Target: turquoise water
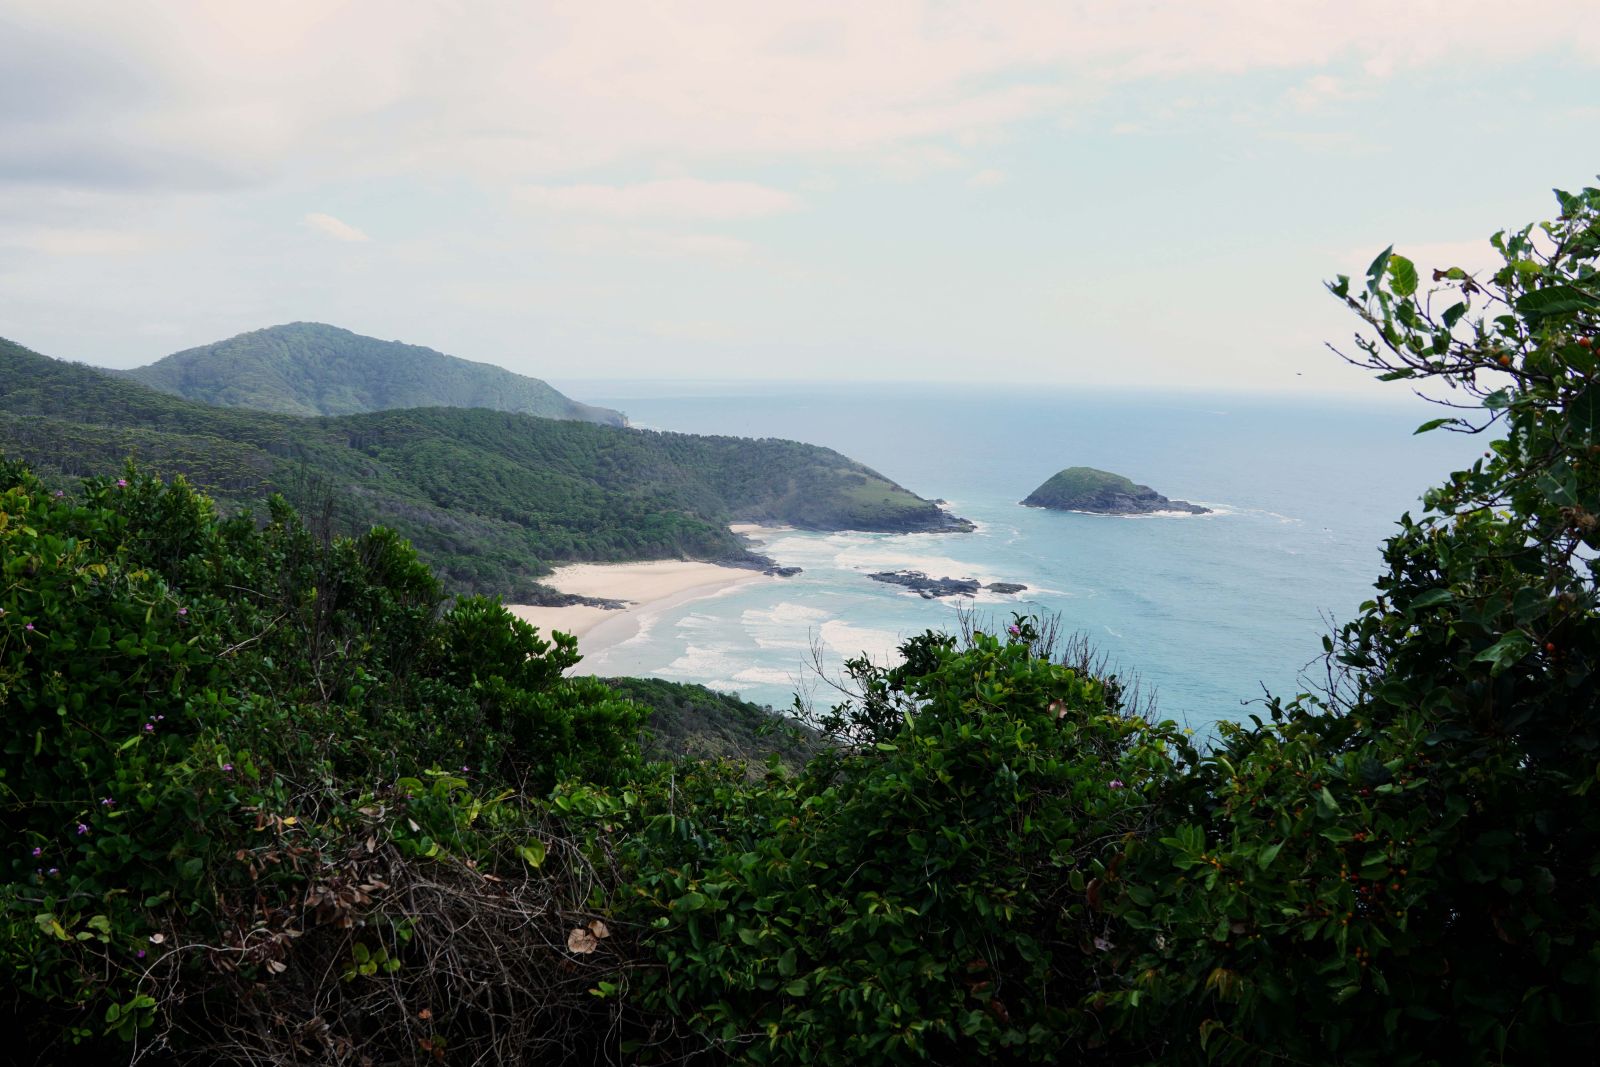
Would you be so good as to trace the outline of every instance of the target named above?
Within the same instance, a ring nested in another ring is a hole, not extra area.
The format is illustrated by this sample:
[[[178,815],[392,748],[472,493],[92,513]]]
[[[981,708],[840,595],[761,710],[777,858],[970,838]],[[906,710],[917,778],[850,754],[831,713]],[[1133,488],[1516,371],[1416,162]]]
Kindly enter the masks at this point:
[[[1011,611],[1060,613],[1069,629],[1084,631],[1122,670],[1136,672],[1157,690],[1161,713],[1202,729],[1219,718],[1240,718],[1263,692],[1298,692],[1330,621],[1352,616],[1379,571],[1379,544],[1422,491],[1481,449],[1481,442],[1450,434],[1411,435],[1433,410],[1422,404],[1305,403],[1257,397],[911,386],[649,383],[560,382],[569,395],[624,410],[638,427],[694,432],[787,437],[833,447],[979,524],[975,534],[909,535],[783,533],[764,537],[762,550],[782,564],[805,568],[797,578],[742,586],[664,613],[633,639],[589,658],[594,671],[699,682],[782,707],[800,690],[824,705],[833,694],[810,667],[814,646],[832,671],[846,654],[886,654],[906,635],[956,624],[951,600],[933,601],[865,577],[875,570],[914,569],[941,576],[1024,583],[1029,591],[1012,597],[985,593],[965,604],[1007,622]],[[1216,510],[1214,515],[1123,518],[1043,511],[1016,503],[1053,472],[1071,464],[1100,467]]]

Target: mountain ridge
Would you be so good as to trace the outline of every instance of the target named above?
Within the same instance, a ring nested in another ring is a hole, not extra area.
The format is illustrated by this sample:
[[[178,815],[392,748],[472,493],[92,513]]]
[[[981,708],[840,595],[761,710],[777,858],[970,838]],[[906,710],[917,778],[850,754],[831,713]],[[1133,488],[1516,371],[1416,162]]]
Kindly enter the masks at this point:
[[[536,579],[557,562],[692,558],[746,565],[763,564],[727,526],[735,521],[779,521],[804,528],[902,532],[971,528],[880,474],[830,449],[789,441],[663,433],[481,409],[417,408],[337,416],[303,417],[188,401],[88,366],[57,361],[0,338],[0,452],[27,461],[46,476],[70,477],[117,472],[129,456],[166,476],[182,475],[232,508],[253,507],[276,491],[335,532],[359,532],[373,525],[386,525],[408,539],[454,590],[524,597],[540,595]]]
[[[300,321],[263,328],[177,352],[145,366],[112,372],[166,393],[209,404],[307,416],[333,416],[415,407],[458,407],[481,408],[618,426],[627,425],[623,413],[573,400],[540,379],[521,375],[493,364],[463,359],[425,346],[378,339],[324,323]]]

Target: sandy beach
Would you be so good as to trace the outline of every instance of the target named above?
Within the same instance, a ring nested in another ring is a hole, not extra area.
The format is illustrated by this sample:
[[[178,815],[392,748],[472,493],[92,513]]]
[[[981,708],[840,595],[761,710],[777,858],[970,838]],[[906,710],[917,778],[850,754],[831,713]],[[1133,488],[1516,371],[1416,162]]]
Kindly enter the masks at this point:
[[[563,593],[625,601],[627,608],[609,609],[580,605],[561,607],[507,605],[510,611],[547,633],[558,630],[580,637],[580,650],[590,657],[635,635],[646,619],[680,605],[747,582],[776,580],[758,571],[696,561],[664,560],[622,564],[576,564],[559,567],[543,582]]]

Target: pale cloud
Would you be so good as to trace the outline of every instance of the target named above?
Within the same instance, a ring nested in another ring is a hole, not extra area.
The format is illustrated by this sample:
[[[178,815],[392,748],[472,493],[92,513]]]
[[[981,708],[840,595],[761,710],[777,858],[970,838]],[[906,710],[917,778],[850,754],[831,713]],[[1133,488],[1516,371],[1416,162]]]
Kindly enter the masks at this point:
[[[701,180],[689,178],[675,178],[624,185],[579,184],[562,186],[534,185],[517,190],[517,198],[528,205],[565,214],[592,215],[626,219],[695,219],[728,220],[757,218],[792,211],[799,205],[795,197],[785,191],[750,182]]]
[[[969,186],[981,188],[995,187],[1006,183],[1007,175],[1001,170],[989,168],[978,171],[966,179]]]
[[[717,233],[664,231],[656,228],[619,226],[594,224],[576,227],[565,234],[565,244],[573,251],[586,255],[671,260],[687,259],[704,260],[727,264],[745,261],[755,248],[749,241]]]
[[[470,6],[293,0],[267,5],[108,0],[0,1],[0,246],[0,304],[0,330],[60,354],[150,359],[162,349],[136,338],[140,322],[180,322],[186,345],[292,318],[336,321],[385,336],[436,336],[445,348],[523,361],[534,337],[584,368],[618,373],[678,344],[686,374],[703,368],[694,339],[733,314],[740,347],[775,338],[807,358],[805,373],[1241,382],[1273,372],[1272,340],[1296,322],[1325,337],[1319,279],[1361,269],[1390,238],[1479,233],[1546,209],[1526,187],[1532,166],[1564,184],[1588,180],[1600,31],[1592,1],[1387,0],[820,0],[802,5],[696,0],[653,6],[615,0],[486,0]],[[1249,342],[1239,341],[1237,315],[1193,279],[1250,275],[1271,292]],[[384,255],[336,256],[321,241],[365,238],[349,221],[305,209],[354,204],[381,238]],[[1451,159],[1486,135],[1520,147],[1465,168]],[[1059,308],[1038,295],[1046,281],[1074,301]],[[970,192],[1003,178],[1004,197]],[[1351,258],[1323,253],[1369,242]]]
[[[151,235],[138,232],[108,229],[72,227],[33,227],[0,236],[0,246],[9,246],[49,256],[64,257],[96,257],[129,255],[149,251],[157,244]]]
[[[1256,71],[1304,72],[1303,100],[1325,98],[1339,80],[1329,66],[1341,64],[1378,79],[1440,63],[1509,62],[1546,52],[1586,63],[1600,62],[1600,26],[1591,0],[1460,1],[1443,18],[1438,4],[1395,5],[1391,0],[1214,0],[1161,0],[1140,4],[1014,0],[948,4],[927,0],[826,0],[801,6],[698,0],[660,7],[614,2],[483,5],[467,17],[440,6],[297,0],[271,5],[13,0],[0,39],[0,133],[0,178],[91,183],[108,180],[207,183],[269,180],[290,164],[337,174],[443,172],[505,178],[551,177],[618,162],[674,160],[692,165],[734,159],[888,155],[932,142],[960,148],[1041,116],[1063,121],[1116,85],[1189,76],[1234,76]],[[22,102],[43,97],[51,103],[48,128]]]
[[[347,242],[368,242],[371,238],[359,229],[329,214],[314,212],[305,215],[302,220],[306,225],[340,241]]]
[[[651,323],[645,329],[649,335],[666,339],[705,343],[726,343],[735,339],[736,333],[725,323],[714,320],[667,320]]]
[[[1307,79],[1287,92],[1286,99],[1294,109],[1304,112],[1314,111],[1329,105],[1357,100],[1370,96],[1370,91],[1352,87],[1347,80],[1327,74],[1318,74]]]

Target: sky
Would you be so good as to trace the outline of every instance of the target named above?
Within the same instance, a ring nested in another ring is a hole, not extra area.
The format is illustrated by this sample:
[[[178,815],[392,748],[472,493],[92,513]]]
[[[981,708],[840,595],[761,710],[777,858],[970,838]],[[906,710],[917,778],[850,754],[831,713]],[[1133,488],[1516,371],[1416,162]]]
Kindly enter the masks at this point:
[[[1600,6],[1593,1],[1220,0],[712,2],[198,3],[0,0],[0,335],[56,357],[122,368],[273,323],[318,320],[543,377],[971,381],[1365,394],[1371,383],[1324,347],[1347,342],[1356,324],[1321,287],[1338,272],[1357,274],[1390,242],[1426,267],[1492,263],[1487,235],[1553,215],[1551,188],[1594,184],[1600,168]]]

